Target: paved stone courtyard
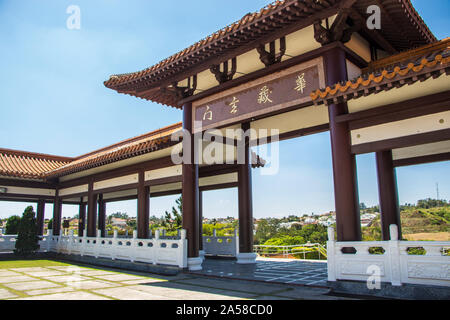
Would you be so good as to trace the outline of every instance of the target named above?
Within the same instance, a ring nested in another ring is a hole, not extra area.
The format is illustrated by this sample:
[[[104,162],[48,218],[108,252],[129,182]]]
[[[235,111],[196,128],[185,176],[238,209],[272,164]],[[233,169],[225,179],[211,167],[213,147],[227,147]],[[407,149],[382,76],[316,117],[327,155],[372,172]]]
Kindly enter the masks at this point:
[[[45,265],[45,261],[34,267],[14,267],[11,261],[5,269],[0,263],[0,299],[23,300],[104,300],[108,299],[129,300],[238,300],[246,299],[257,300],[302,299],[327,300],[335,300],[344,298],[327,295],[329,289],[286,285],[263,282],[228,279],[220,279],[193,274],[181,273],[176,276],[165,276],[98,267],[70,265]]]
[[[327,287],[327,265],[326,261],[304,261],[284,259],[272,259],[258,258],[255,264],[245,265],[241,264],[237,264],[235,260],[229,260],[213,259],[207,258],[203,263],[203,269],[192,273],[196,274],[209,275],[220,277],[235,279],[252,280],[276,283],[281,283],[299,285],[304,285],[320,287]]]

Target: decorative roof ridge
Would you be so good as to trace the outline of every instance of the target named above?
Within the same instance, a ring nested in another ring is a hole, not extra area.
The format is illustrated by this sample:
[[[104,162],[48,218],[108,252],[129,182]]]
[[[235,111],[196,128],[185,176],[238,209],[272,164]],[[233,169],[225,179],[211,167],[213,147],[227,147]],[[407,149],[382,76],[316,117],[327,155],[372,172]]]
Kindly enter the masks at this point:
[[[420,15],[415,8],[412,3],[411,0],[403,0],[407,2],[405,6],[409,13],[412,14],[417,21],[415,21],[416,25],[416,28],[420,28],[420,24],[426,30],[422,30],[422,31],[427,34],[428,38],[432,41],[437,41],[437,39],[434,35],[433,33]],[[402,1],[402,0],[398,0],[399,2]]]
[[[439,53],[431,62],[426,59],[422,59],[419,65],[415,65],[414,63],[409,63],[406,68],[402,69],[398,66],[395,67],[393,71],[383,70],[379,76],[374,73],[367,75],[363,75],[352,81],[348,81],[344,83],[337,83],[332,88],[329,86],[324,89],[320,89],[313,91],[310,95],[313,101],[320,99],[326,99],[329,97],[334,96],[340,93],[344,93],[350,89],[357,90],[360,86],[367,87],[373,84],[380,84],[384,79],[393,80],[397,76],[405,77],[412,71],[419,74],[425,67],[432,68],[439,64],[440,65],[446,65],[450,64],[450,57],[445,58]]]
[[[155,136],[154,138],[159,138],[164,136],[163,133],[165,132],[169,132],[176,129],[177,127],[182,128],[182,122],[177,122],[177,123],[160,128],[147,133],[123,140],[119,142],[113,144],[93,151],[74,158],[74,161],[78,160],[82,160],[84,158],[95,155],[95,154],[99,154],[105,151],[110,151],[117,150],[126,145],[133,144],[134,142],[139,143],[141,140]],[[158,137],[156,136],[161,135]]]
[[[407,60],[411,60],[413,58],[423,56],[434,52],[441,49],[450,48],[450,36],[439,41],[419,47],[414,49],[408,50],[383,58],[370,62],[367,68],[362,69],[363,74],[369,73],[382,68],[386,68],[393,64],[400,63]]]
[[[51,177],[55,177],[80,171],[136,156],[164,148],[170,144],[170,134],[182,128],[182,123],[180,122],[128,139],[75,158],[61,157],[52,155],[0,148],[0,160],[4,159],[0,163],[0,175],[13,176],[23,178],[45,179]],[[40,160],[38,166],[26,162],[30,160]]]
[[[0,148],[0,154],[11,155],[13,155],[19,157],[33,158],[41,160],[48,160],[60,162],[70,162],[74,160],[76,158],[60,156],[33,152],[18,150],[14,149]]]
[[[224,37],[230,33],[237,30],[237,28],[247,28],[249,24],[262,17],[270,14],[274,10],[283,5],[288,6],[292,3],[298,2],[300,0],[276,0],[257,11],[245,14],[242,18],[230,24],[207,36],[187,47],[149,67],[139,71],[128,73],[111,75],[108,80],[104,81],[104,85],[109,88],[115,85],[114,80],[124,77],[131,77],[125,81],[133,80],[150,73],[158,69],[163,66],[166,66],[171,63],[174,63],[177,59],[185,57],[186,54],[198,49],[212,40],[216,40],[221,37]]]

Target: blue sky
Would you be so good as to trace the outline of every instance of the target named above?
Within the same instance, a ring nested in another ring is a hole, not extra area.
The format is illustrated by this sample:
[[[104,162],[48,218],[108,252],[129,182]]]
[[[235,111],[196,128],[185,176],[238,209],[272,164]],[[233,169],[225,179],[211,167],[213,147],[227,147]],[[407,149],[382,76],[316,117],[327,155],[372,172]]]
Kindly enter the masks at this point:
[[[0,0],[0,36],[2,43],[0,54],[0,68],[2,75],[0,82],[0,147],[67,156],[77,156],[128,138],[180,121],[182,116],[180,111],[117,93],[104,87],[103,82],[112,74],[131,72],[143,69],[152,65],[240,18],[248,12],[257,10],[270,2],[261,0],[241,1],[198,0],[190,1],[168,0],[164,1],[148,0],[41,0]],[[334,202],[329,133],[316,135],[282,142],[280,146],[280,173],[275,176],[262,176],[255,169],[253,178],[254,216],[260,217],[318,213],[334,210]],[[418,199],[436,196],[436,182],[442,198],[450,199],[450,168],[447,162],[399,169],[397,173],[401,203],[414,202]],[[450,10],[450,2],[446,0],[417,0],[412,2],[439,40],[449,36],[447,14]],[[233,189],[204,193],[204,209],[206,217],[237,216],[237,191]],[[358,176],[360,200],[370,205],[378,203],[374,155],[358,156]],[[73,4],[81,8],[81,30],[66,29],[67,7]],[[151,214],[160,215],[173,205],[175,197],[165,197],[151,200]],[[124,211],[135,216],[136,206],[134,200],[107,205],[107,212]],[[25,205],[0,201],[0,217],[21,213]],[[64,206],[63,215],[72,216],[78,210],[73,206]],[[50,218],[52,210],[50,204],[46,209],[46,216]]]

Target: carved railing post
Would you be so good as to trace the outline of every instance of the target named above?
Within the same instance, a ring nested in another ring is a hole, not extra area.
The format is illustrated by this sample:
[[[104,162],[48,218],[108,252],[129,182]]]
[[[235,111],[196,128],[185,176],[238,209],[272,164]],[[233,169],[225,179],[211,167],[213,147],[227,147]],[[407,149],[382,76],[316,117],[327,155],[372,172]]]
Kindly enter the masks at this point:
[[[335,233],[334,228],[330,227],[328,229],[327,254],[327,259],[328,277],[328,281],[336,281],[336,268],[335,263],[336,265],[335,258],[336,260],[335,253]]]
[[[391,282],[393,286],[401,286],[401,275],[400,254],[398,234],[398,230],[397,225],[392,224],[394,225],[390,225],[390,237],[388,255],[389,255],[390,263]]]

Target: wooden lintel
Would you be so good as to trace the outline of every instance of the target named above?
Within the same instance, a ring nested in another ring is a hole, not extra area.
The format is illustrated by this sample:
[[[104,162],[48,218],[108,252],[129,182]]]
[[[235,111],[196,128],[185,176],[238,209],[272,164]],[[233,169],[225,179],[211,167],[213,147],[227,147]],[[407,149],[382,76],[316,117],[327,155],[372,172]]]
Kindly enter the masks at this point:
[[[391,104],[353,113],[346,114],[338,116],[336,120],[338,123],[349,122],[350,129],[353,130],[370,126],[407,119],[416,117],[450,110],[450,90],[439,93]]]
[[[450,161],[450,152],[446,152],[448,153],[443,153],[430,155],[415,157],[401,159],[395,160],[393,162],[393,166],[395,167],[399,167],[415,165],[430,163],[446,161]]]
[[[389,139],[371,142],[352,146],[352,154],[362,154],[395,149],[408,147],[431,143],[443,141],[450,140],[450,129],[443,129],[429,132],[411,135]]]

